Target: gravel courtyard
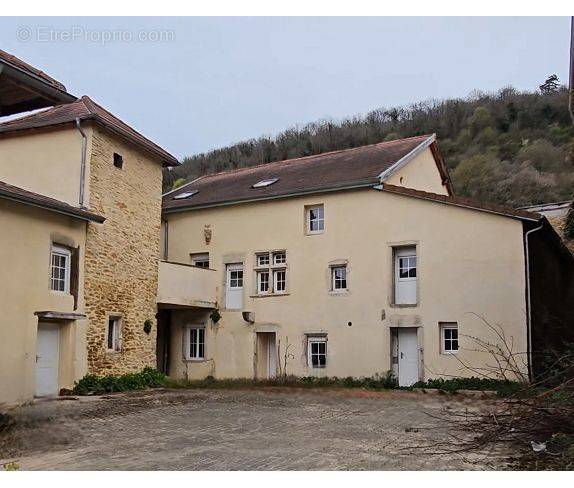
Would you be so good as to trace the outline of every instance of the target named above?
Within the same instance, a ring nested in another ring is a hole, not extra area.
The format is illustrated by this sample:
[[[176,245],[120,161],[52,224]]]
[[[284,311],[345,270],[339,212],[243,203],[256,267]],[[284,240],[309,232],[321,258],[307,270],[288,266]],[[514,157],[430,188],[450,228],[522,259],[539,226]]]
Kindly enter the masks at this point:
[[[438,454],[431,446],[438,441],[462,435],[448,423],[436,418],[444,416],[445,409],[459,410],[489,407],[489,402],[474,398],[401,391],[370,392],[361,390],[297,390],[290,388],[270,388],[255,390],[161,390],[97,397],[40,402],[12,411],[17,426],[0,435],[0,458],[3,462],[14,461],[24,470],[401,470],[504,469],[505,456],[481,453]]]

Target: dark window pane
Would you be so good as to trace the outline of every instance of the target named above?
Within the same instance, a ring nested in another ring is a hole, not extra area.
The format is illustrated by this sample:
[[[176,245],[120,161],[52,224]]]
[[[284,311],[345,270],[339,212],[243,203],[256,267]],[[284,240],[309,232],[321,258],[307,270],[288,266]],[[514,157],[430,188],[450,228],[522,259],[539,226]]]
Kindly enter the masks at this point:
[[[114,325],[115,321],[113,320],[109,320],[108,327],[108,334],[107,345],[108,349],[113,349],[114,346],[113,341],[114,343],[113,337],[114,339]]]
[[[409,277],[414,278],[416,277],[416,268],[411,268],[409,271]]]
[[[453,340],[452,343],[452,350],[458,350],[458,340]]]
[[[451,335],[453,339],[458,339],[458,330],[456,329],[451,329]]]

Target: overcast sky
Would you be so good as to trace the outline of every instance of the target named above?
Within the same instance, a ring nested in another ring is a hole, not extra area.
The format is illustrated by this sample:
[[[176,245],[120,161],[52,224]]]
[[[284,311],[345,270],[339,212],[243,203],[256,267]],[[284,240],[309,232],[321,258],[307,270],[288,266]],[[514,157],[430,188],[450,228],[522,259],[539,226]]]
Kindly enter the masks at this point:
[[[570,18],[304,18],[45,18],[0,18],[0,48],[18,56],[63,82],[74,95],[88,95],[175,155],[181,157],[265,134],[274,134],[288,127],[324,118],[336,119],[367,112],[378,107],[409,103],[434,98],[461,97],[476,89],[490,91],[509,85],[522,89],[536,89],[549,74],[556,73],[563,82],[567,83]]]

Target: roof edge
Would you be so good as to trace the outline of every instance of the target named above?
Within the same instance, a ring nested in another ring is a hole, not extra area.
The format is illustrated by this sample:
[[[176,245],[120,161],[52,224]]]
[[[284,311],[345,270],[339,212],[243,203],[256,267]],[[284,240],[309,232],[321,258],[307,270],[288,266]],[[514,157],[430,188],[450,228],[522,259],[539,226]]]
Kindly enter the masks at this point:
[[[377,177],[368,179],[357,181],[350,184],[346,183],[342,185],[335,185],[323,187],[319,187],[281,194],[275,195],[269,195],[253,198],[248,198],[209,203],[195,206],[192,204],[183,206],[167,207],[162,207],[162,214],[175,213],[185,211],[189,211],[216,207],[236,205],[264,201],[296,197],[305,195],[348,190],[367,188],[372,189],[377,182]]]
[[[484,204],[480,202],[476,202],[458,197],[443,195],[382,183],[374,188],[381,191],[434,202],[484,212],[498,215],[524,221],[539,222],[544,218],[543,216],[532,212],[507,208],[500,206]]]
[[[420,144],[413,149],[408,153],[402,157],[388,168],[379,174],[378,177],[382,182],[394,174],[399,170],[407,164],[425,149],[429,147],[432,143],[436,141],[436,134],[433,133],[425,140]]]
[[[40,208],[81,220],[97,223],[103,223],[106,219],[102,216],[84,209],[72,207],[64,202],[53,200],[53,203],[34,198],[33,196],[26,196],[13,193],[0,188],[0,198],[12,201],[26,205]]]

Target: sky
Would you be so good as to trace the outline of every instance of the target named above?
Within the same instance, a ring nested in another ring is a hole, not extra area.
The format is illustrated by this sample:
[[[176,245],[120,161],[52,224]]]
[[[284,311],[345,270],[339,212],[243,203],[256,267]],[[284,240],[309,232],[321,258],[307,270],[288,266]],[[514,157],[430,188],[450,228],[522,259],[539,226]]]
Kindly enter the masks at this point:
[[[570,24],[569,17],[369,17],[252,17],[146,18],[0,17],[0,48],[36,66],[65,84],[70,94],[87,95],[179,158],[263,135],[273,135],[289,127],[326,118],[336,120],[377,109],[427,100],[466,96],[474,90],[495,91],[509,84],[520,90],[535,90],[549,74],[556,73],[564,84],[568,79]]]

